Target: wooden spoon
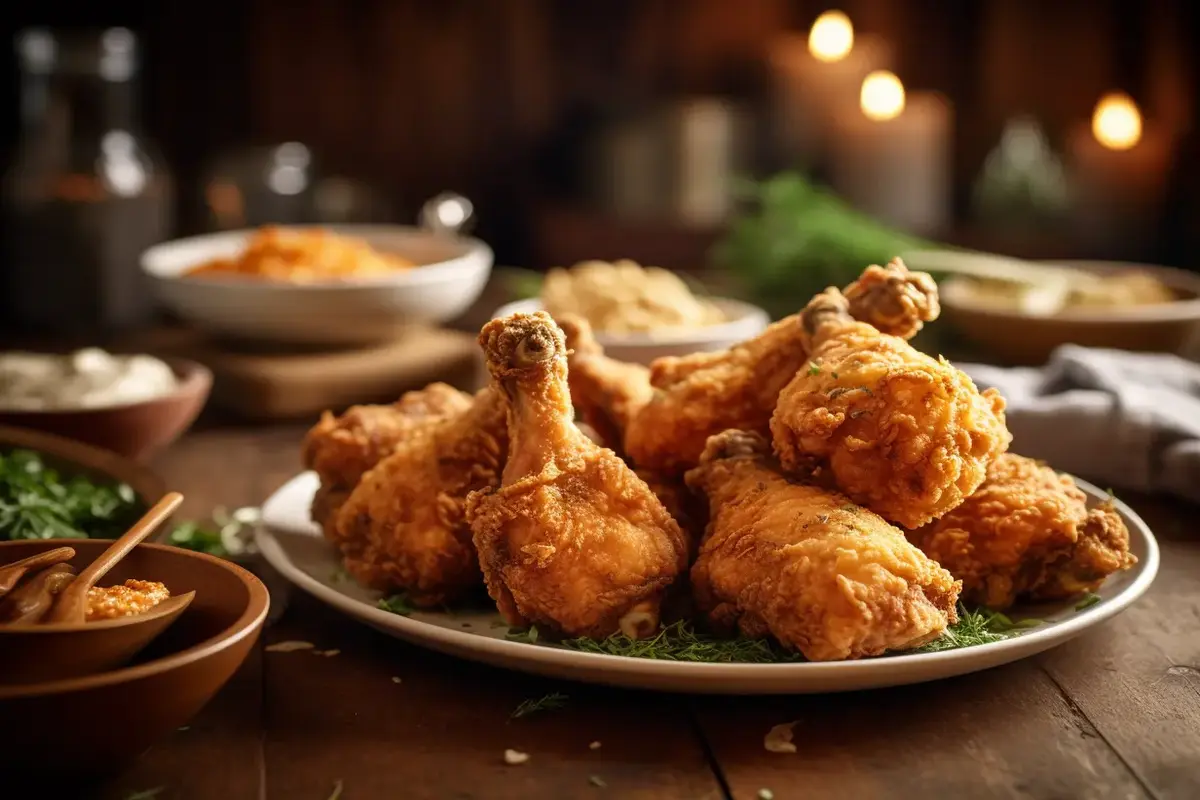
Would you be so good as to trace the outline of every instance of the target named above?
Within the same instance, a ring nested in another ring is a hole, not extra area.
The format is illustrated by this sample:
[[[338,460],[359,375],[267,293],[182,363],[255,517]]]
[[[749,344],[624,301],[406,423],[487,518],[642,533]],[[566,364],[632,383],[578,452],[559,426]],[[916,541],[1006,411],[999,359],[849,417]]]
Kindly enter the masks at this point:
[[[60,547],[40,553],[0,567],[0,598],[4,597],[26,573],[35,571],[67,561],[74,558],[76,551],[70,547]]]
[[[77,576],[59,595],[45,622],[51,624],[85,623],[88,592],[114,566],[137,545],[153,533],[177,508],[183,500],[181,493],[173,492],[166,495],[135,524]]]
[[[11,626],[30,625],[38,623],[51,609],[56,595],[75,579],[75,570],[69,565],[60,563],[47,568],[32,576],[0,603],[0,624]]]

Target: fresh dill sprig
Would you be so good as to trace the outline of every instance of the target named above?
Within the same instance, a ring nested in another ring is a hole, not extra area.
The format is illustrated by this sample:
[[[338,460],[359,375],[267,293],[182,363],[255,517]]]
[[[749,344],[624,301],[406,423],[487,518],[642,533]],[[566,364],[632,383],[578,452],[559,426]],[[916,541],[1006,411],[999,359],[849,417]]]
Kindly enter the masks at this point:
[[[1074,607],[1076,611],[1082,611],[1102,601],[1101,596],[1090,592],[1082,598]]]
[[[769,639],[721,638],[697,632],[688,621],[680,621],[662,628],[653,636],[641,639],[633,639],[623,634],[616,634],[605,639],[579,638],[566,639],[556,644],[541,640],[536,626],[525,629],[510,629],[506,636],[509,641],[556,646],[583,652],[656,660],[709,663],[797,663],[805,660],[801,654],[783,648]],[[1027,629],[1043,624],[1043,620],[1029,619],[1015,621],[1003,613],[984,609],[970,611],[959,605],[958,622],[951,626],[937,639],[911,652],[920,653],[936,652],[980,645],[1012,638]]]
[[[540,698],[531,698],[520,703],[511,715],[512,719],[517,719],[544,711],[556,709],[564,707],[568,699],[567,695],[555,691]]]
[[[567,639],[561,643],[564,647],[585,652],[660,660],[720,663],[767,663],[803,661],[803,656],[781,649],[768,640],[743,638],[724,639],[698,633],[687,622],[679,621],[663,628],[654,636],[642,639],[633,639],[623,634],[616,634],[602,640],[586,638]]]
[[[959,621],[951,626],[937,639],[919,648],[915,652],[936,652],[980,645],[1011,638],[1019,634],[1022,630],[1043,624],[1041,620],[1031,619],[1014,621],[1003,613],[982,609],[969,611],[960,605],[958,609]]]
[[[418,609],[413,606],[405,593],[399,593],[383,598],[378,601],[378,607],[383,610],[402,616],[409,616]]]

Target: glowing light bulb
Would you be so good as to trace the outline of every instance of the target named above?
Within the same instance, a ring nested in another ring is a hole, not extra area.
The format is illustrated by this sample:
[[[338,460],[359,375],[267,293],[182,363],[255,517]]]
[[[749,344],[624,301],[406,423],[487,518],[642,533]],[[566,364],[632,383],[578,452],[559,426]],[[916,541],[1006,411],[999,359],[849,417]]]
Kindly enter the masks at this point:
[[[829,63],[838,61],[846,57],[854,46],[854,32],[852,23],[845,13],[836,10],[826,12],[820,15],[811,28],[808,43],[810,53],[820,61]]]
[[[1101,145],[1114,150],[1127,150],[1135,146],[1142,138],[1142,118],[1137,106],[1129,96],[1123,93],[1115,92],[1106,95],[1097,103],[1092,119],[1092,130],[1095,137]]]
[[[896,118],[904,111],[906,100],[904,87],[895,74],[885,71],[876,71],[871,73],[864,79],[860,94],[860,106],[864,115],[871,120],[884,121]]]

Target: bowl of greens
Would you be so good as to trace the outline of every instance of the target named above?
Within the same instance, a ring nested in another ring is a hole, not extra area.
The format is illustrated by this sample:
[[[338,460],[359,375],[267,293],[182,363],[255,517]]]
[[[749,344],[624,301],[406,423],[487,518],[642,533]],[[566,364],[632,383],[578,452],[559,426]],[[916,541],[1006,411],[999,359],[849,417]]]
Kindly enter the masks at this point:
[[[149,506],[165,494],[166,488],[161,479],[145,467],[123,457],[82,443],[40,432],[0,426],[0,541],[85,538],[112,539],[121,535]]]

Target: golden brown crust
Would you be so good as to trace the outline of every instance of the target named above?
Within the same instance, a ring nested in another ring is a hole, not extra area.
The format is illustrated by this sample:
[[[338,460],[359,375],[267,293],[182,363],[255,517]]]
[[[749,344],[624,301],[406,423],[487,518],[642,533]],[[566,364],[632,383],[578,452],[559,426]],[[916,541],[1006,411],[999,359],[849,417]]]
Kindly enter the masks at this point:
[[[846,497],[813,485],[791,482],[777,471],[768,455],[769,443],[756,434],[732,430],[710,439],[700,466],[688,473],[687,484],[707,495],[712,519],[691,574],[695,603],[716,630],[756,637],[770,634],[787,647],[801,651],[809,660],[832,660],[865,657],[919,646],[937,637],[957,619],[955,609],[959,586],[952,576],[907,541],[902,533],[877,515],[852,504]]]
[[[322,485],[312,507],[311,516],[323,529],[328,527],[337,509],[363,476],[417,429],[466,410],[471,405],[471,396],[444,383],[434,383],[421,390],[406,393],[394,404],[353,406],[337,417],[327,410],[304,438],[302,457],[305,467],[318,473]]]
[[[636,637],[657,628],[664,591],[686,566],[686,545],[678,525],[647,485],[612,451],[593,444],[573,423],[563,334],[547,314],[517,315],[488,323],[480,337],[496,385],[502,388],[509,405],[509,451],[501,488],[472,493],[466,508],[489,592],[511,625],[532,624],[563,635],[603,638],[620,630]]]
[[[480,583],[480,574],[464,509],[468,493],[498,484],[507,445],[504,402],[496,390],[489,388],[478,393],[467,411],[432,426],[416,430],[387,457],[366,474],[337,513],[332,539],[342,552],[346,569],[363,584],[382,591],[405,591],[414,605],[429,606],[450,602]]]
[[[840,293],[832,289],[813,299],[805,313],[814,343],[811,360],[782,391],[770,425],[776,451],[785,471],[802,471],[816,465],[827,466],[838,487],[852,499],[904,527],[915,528],[955,508],[983,482],[989,462],[1006,449],[1011,438],[1005,424],[1003,399],[993,389],[980,393],[967,375],[944,360],[921,354],[899,337],[882,335],[871,326],[849,319]]]
[[[1071,478],[1033,460],[1014,454],[1003,454],[990,464],[984,484],[961,505],[937,520],[909,534],[912,541],[964,582],[964,600],[1002,610],[1021,599],[1034,601],[1063,599],[1096,588],[1107,576],[1137,562],[1129,552],[1128,532],[1120,517],[1110,506],[1087,509],[1087,498]]]

